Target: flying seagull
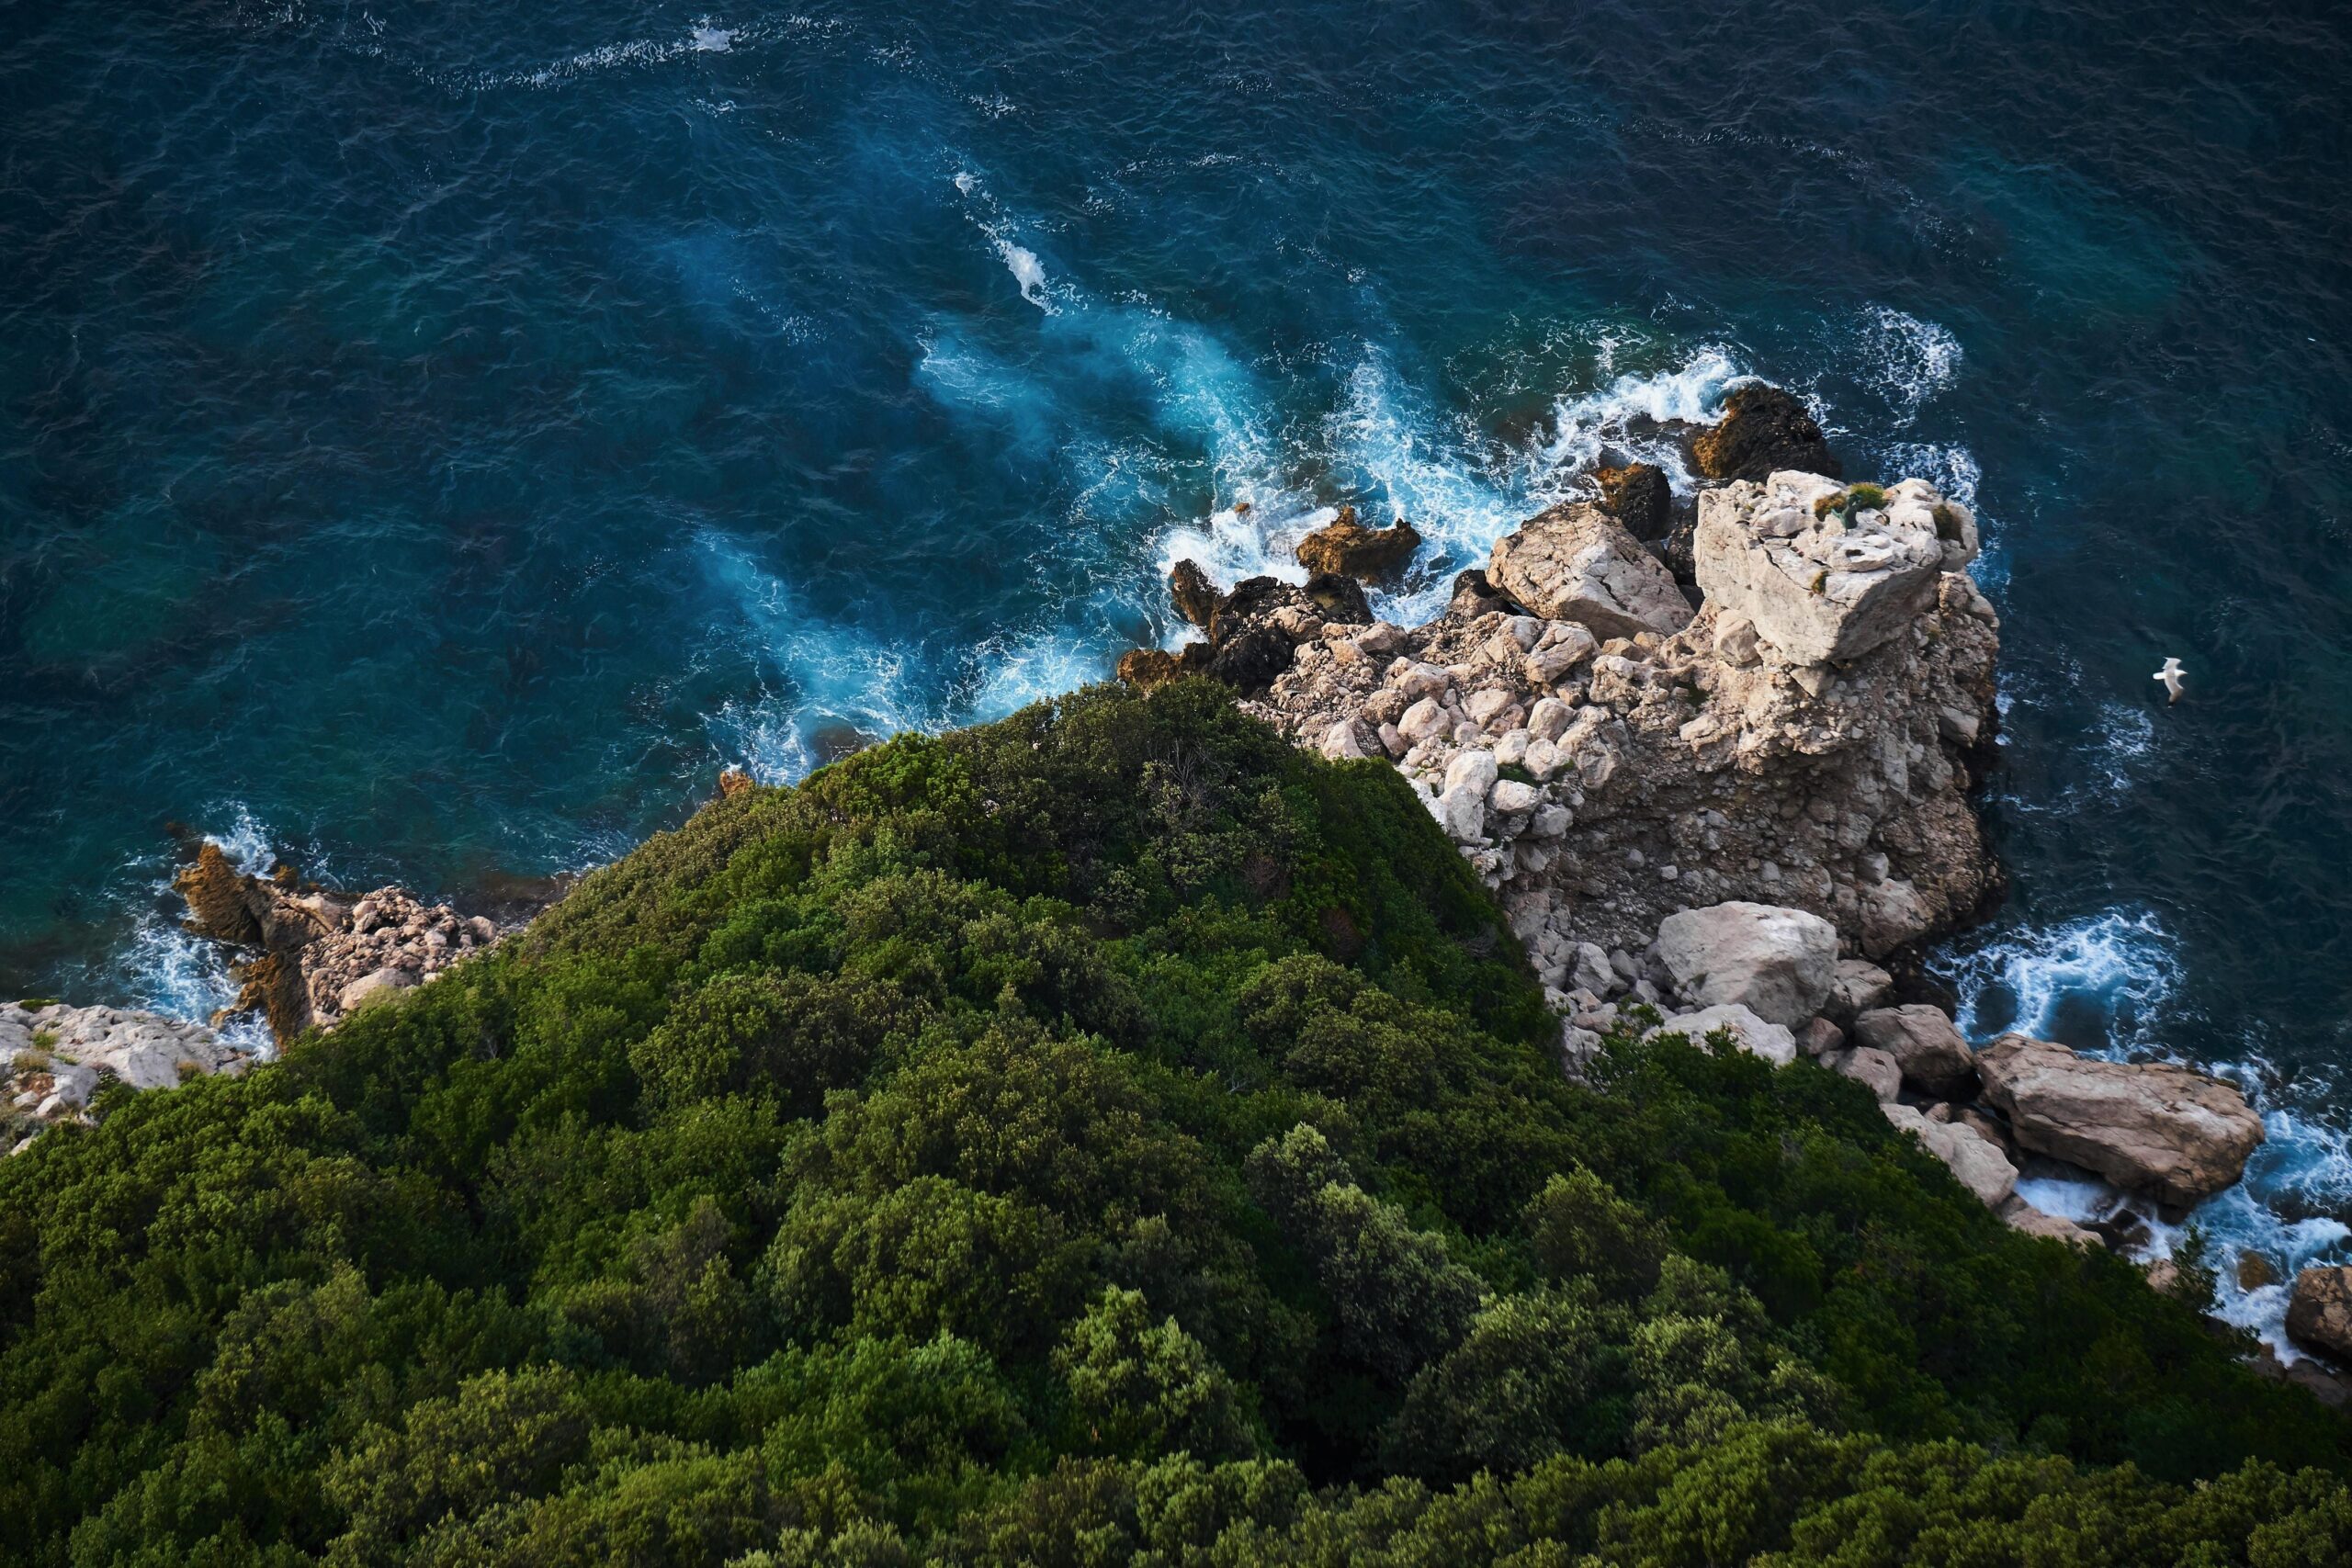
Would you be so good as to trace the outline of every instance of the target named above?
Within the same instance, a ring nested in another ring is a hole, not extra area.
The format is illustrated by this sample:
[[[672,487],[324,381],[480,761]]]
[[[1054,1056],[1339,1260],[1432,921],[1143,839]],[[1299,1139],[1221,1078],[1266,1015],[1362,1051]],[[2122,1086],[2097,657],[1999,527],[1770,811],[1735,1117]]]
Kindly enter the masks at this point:
[[[2163,667],[2154,674],[2153,679],[2163,683],[2168,691],[2170,703],[2177,703],[2183,693],[2182,675],[2184,671],[2179,660],[2176,657],[2168,657],[2165,660]]]

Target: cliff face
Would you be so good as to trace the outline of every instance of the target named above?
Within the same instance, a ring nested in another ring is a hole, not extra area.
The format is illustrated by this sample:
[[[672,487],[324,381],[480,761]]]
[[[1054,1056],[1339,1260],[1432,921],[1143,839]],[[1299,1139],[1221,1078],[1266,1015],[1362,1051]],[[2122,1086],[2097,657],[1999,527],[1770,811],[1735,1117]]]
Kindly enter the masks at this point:
[[[1961,924],[1997,889],[2000,877],[1966,797],[1992,736],[1997,619],[1964,570],[1975,552],[1973,518],[1919,480],[1856,497],[1826,478],[1784,472],[1702,496],[1697,568],[1706,604],[1694,613],[1647,552],[1593,509],[1544,514],[1497,545],[1495,570],[1464,584],[1444,616],[1414,629],[1327,621],[1298,604],[1261,596],[1259,614],[1295,645],[1291,665],[1246,705],[1325,756],[1392,760],[1498,894],[1549,985],[1565,990],[1578,942],[1638,954],[1667,914],[1735,899],[1808,909],[1832,920],[1849,950],[1875,958]]]

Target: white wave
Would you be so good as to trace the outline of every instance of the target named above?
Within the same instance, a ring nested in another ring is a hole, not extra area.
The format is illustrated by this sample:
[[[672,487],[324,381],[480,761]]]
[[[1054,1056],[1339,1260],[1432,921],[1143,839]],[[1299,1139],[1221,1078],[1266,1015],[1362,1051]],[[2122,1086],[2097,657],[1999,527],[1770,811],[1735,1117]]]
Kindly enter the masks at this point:
[[[206,840],[220,848],[241,874],[253,876],[267,876],[279,861],[267,830],[243,804],[235,804],[230,812],[231,821],[226,832],[204,834]]]
[[[766,671],[771,689],[755,699],[729,702],[707,720],[716,742],[762,779],[790,782],[827,760],[831,732],[850,732],[865,739],[944,728],[949,716],[935,682],[923,679],[920,649],[913,644],[885,644],[808,610],[788,583],[761,568],[743,548],[714,531],[703,531],[695,540],[707,572],[739,614],[737,633]]]
[[[726,52],[730,50],[738,34],[737,29],[718,26],[707,17],[695,19],[687,40],[693,51],[700,52]]]
[[[1100,639],[1065,628],[1023,637],[992,638],[974,649],[968,660],[978,680],[971,703],[971,721],[987,722],[1005,716],[1039,701],[1062,695],[1108,674]]]
[[[1962,345],[1949,329],[1883,305],[1865,310],[1856,334],[1852,355],[1855,378],[1888,400],[1894,428],[1905,428],[1915,422],[1922,407],[1956,380],[1963,355]]]
[[[1676,368],[1649,374],[1626,372],[1598,390],[1563,396],[1555,403],[1549,434],[1539,437],[1532,454],[1532,490],[1551,495],[1560,480],[1589,468],[1611,449],[1662,468],[1678,493],[1689,493],[1695,483],[1682,455],[1680,441],[1672,432],[1650,427],[1713,422],[1729,390],[1755,378],[1741,371],[1725,348],[1704,345]],[[1610,364],[1617,343],[1611,342]]]
[[[1023,299],[1051,314],[1057,307],[1045,295],[1046,278],[1042,264],[1035,253],[1002,236],[993,239],[998,253],[1016,282]]]
[[[2112,909],[2051,928],[2020,930],[1995,938],[1949,962],[1961,998],[1956,1021],[1963,1033],[1979,1042],[2010,1030],[2036,1036],[2098,1034],[2096,1049],[2111,1053],[2148,1043],[2150,1026],[2181,976],[2177,943],[2152,910]]]

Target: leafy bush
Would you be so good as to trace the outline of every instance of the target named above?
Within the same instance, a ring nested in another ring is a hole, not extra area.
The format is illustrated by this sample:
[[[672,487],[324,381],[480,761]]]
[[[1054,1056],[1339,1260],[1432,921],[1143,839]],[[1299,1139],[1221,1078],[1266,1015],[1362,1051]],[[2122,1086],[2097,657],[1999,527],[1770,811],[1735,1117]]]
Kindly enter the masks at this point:
[[[598,874],[503,947],[245,1076],[107,1100],[97,1126],[56,1128],[0,1166],[0,1559],[32,1563],[787,1563],[1239,1562],[2304,1562],[2352,1551],[2346,1422],[2239,1365],[2242,1350],[2120,1262],[2007,1232],[1843,1077],[1667,1040],[1611,1039],[1583,1086],[1558,1072],[1555,1023],[1491,899],[1392,769],[1305,757],[1200,682],[1095,691],[949,738],[902,739],[825,768],[797,789],[740,791]]]

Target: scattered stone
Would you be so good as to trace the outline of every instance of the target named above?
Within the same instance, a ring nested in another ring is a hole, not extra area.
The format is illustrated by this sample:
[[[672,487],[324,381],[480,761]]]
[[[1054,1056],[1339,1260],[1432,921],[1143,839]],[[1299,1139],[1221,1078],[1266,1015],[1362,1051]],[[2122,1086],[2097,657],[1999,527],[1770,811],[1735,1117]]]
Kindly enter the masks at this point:
[[[1830,452],[1821,426],[1803,402],[1786,390],[1758,382],[1735,389],[1726,399],[1724,415],[1715,426],[1696,435],[1690,446],[1694,466],[1703,478],[1724,480],[1760,479],[1776,469],[1797,468],[1839,478],[1843,470]]]
[[[1423,539],[1402,517],[1387,529],[1373,529],[1361,525],[1352,505],[1343,505],[1334,522],[1308,535],[1295,549],[1296,559],[1312,572],[1336,574],[1369,581],[1377,580],[1399,572],[1419,548]]]
[[[1652,464],[1635,463],[1623,467],[1599,467],[1592,472],[1604,505],[1637,540],[1650,541],[1662,540],[1672,527],[1672,501],[1669,484],[1662,469]]]
[[[1816,1017],[1806,1023],[1797,1033],[1799,1047],[1807,1055],[1818,1058],[1844,1049],[1845,1032],[1825,1017]]]
[[[2006,1114],[2018,1145],[2086,1168],[2130,1190],[2145,1192],[2166,1203],[2188,1207],[2237,1181],[2251,1153],[2264,1140],[2264,1126],[2234,1087],[2208,1076],[2171,1065],[2116,1063],[2084,1057],[2061,1044],[2009,1033],[1976,1057],[1986,1100]]]
[[[348,1014],[372,1000],[380,999],[415,986],[418,978],[405,970],[389,965],[373,971],[344,987],[338,994],[338,1004],[342,1013]]]
[[[1903,1077],[1929,1098],[1940,1100],[1973,1100],[1978,1086],[1973,1054],[1944,1010],[1928,1004],[1917,1003],[1860,1012],[1854,1021],[1854,1035],[1861,1044],[1887,1053],[1899,1066]]]
[[[1902,1077],[1900,1069],[1893,1057],[1883,1051],[1866,1046],[1861,1046],[1823,1055],[1823,1063],[1840,1074],[1861,1083],[1872,1091],[1874,1097],[1883,1103],[1897,1100],[1901,1090]]]
[[[1490,581],[1517,602],[1546,619],[1579,623],[1600,637],[1632,637],[1640,632],[1676,633],[1691,620],[1691,608],[1668,570],[1609,514],[1589,502],[1570,502],[1552,508],[1497,542],[1488,572]]]
[[[192,1077],[244,1071],[252,1055],[222,1041],[213,1030],[151,1013],[104,1007],[75,1008],[54,1002],[29,1006],[19,1003],[0,1004],[0,1151],[19,1148],[51,1123],[85,1120],[93,1098],[107,1082],[119,1081],[140,1090],[174,1087]]]
[[[1798,1029],[1820,1011],[1834,979],[1838,943],[1837,931],[1825,919],[1799,909],[1734,901],[1674,914],[1659,924],[1657,954],[1679,993],[1701,1006],[1738,1002],[1783,1029]]]

